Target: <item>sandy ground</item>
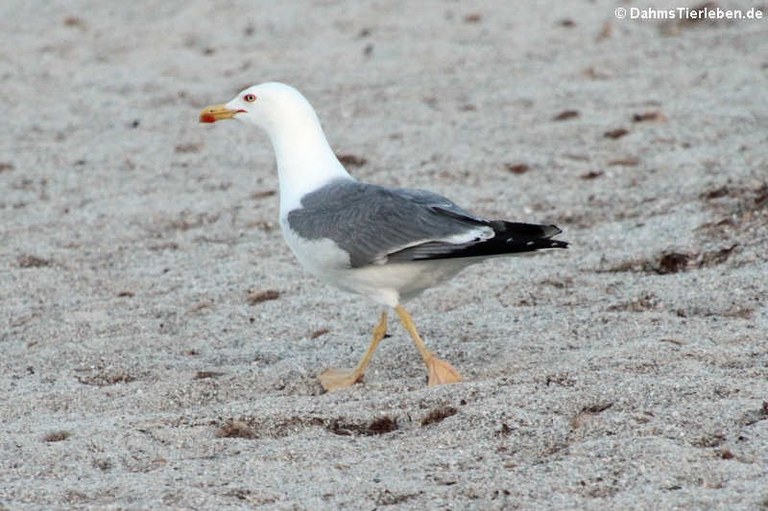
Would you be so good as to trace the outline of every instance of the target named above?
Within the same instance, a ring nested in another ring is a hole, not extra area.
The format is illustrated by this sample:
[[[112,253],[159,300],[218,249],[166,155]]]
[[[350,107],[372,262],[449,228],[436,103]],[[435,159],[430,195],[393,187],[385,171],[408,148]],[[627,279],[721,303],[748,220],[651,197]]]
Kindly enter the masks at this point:
[[[0,418],[0,509],[661,509],[760,509],[768,507],[768,183],[768,21],[662,22],[614,19],[617,2],[538,2],[524,9],[514,2],[392,1],[219,2],[147,0],[134,2],[10,0],[0,4],[0,78],[3,100],[0,146]],[[277,179],[267,137],[239,123],[197,124],[200,107],[229,99],[244,86],[272,79],[301,88],[317,108],[332,143],[358,178],[382,184],[431,188],[486,216],[559,224],[573,248],[539,257],[498,260],[474,267],[410,305],[429,344],[463,371],[467,383],[427,389],[424,369],[401,326],[394,324],[363,384],[332,394],[323,393],[315,377],[323,368],[356,363],[379,313],[376,305],[325,287],[304,273],[284,245],[277,224]],[[719,5],[746,10],[757,5],[747,1]]]

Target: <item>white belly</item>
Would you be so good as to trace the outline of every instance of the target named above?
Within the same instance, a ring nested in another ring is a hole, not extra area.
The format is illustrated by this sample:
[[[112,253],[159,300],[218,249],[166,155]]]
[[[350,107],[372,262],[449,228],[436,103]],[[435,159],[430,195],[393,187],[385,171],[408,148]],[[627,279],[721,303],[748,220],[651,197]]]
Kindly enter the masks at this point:
[[[454,259],[374,265],[357,268],[351,268],[348,254],[330,240],[307,240],[300,237],[281,220],[281,226],[286,242],[303,267],[322,281],[337,288],[366,296],[381,304],[394,307],[403,301],[413,298],[425,290],[453,277],[470,263],[466,260]]]

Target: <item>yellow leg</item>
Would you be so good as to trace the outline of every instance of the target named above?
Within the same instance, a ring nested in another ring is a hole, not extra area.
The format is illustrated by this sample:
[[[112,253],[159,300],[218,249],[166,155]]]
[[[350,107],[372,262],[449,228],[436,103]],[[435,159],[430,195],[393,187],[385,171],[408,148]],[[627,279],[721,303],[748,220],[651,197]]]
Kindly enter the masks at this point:
[[[363,357],[355,369],[329,369],[325,371],[318,376],[322,386],[328,391],[332,391],[342,388],[348,387],[362,380],[364,373],[372,358],[379,344],[386,334],[387,328],[387,314],[385,310],[381,315],[378,323],[373,332],[373,336],[370,344]]]
[[[401,321],[408,332],[421,355],[428,369],[429,375],[428,386],[460,382],[462,379],[457,370],[448,362],[439,358],[429,351],[418,332],[414,323],[409,313],[399,304],[395,309]]]

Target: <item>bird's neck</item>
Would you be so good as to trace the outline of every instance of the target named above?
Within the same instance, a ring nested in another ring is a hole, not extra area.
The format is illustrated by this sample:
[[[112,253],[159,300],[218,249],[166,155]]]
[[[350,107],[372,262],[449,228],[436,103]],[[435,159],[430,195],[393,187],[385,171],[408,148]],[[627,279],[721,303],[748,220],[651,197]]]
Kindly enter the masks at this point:
[[[271,130],[271,139],[275,153],[279,177],[280,193],[280,211],[281,217],[300,206],[301,197],[320,188],[331,181],[341,178],[352,179],[339,161],[330,146],[316,116],[312,115],[310,119],[305,116],[292,120],[294,122],[283,122],[275,129]]]

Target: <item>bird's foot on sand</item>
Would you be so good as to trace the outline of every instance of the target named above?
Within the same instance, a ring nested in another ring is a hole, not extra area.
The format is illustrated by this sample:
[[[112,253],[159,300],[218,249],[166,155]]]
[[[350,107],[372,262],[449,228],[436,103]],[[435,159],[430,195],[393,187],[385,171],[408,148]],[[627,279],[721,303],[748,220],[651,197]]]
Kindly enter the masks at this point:
[[[431,386],[461,382],[462,378],[457,370],[448,362],[433,355],[426,361],[429,373],[428,385]]]
[[[326,391],[332,391],[348,387],[363,380],[364,374],[354,369],[346,369],[332,368],[324,371],[317,376],[321,384]]]

